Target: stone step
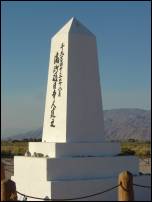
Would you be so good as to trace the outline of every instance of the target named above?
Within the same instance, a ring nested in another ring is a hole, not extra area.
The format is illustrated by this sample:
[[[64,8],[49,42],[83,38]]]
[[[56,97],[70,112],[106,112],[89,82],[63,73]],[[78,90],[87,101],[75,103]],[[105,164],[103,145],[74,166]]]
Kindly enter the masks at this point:
[[[138,174],[138,158],[133,156],[127,156],[105,157],[95,157],[73,158],[47,158],[31,157],[27,157],[15,156],[14,161],[14,175],[23,179],[29,178],[35,180],[46,180],[50,181],[59,180],[63,180],[86,179],[93,179],[104,178],[113,176],[117,176],[118,174],[124,170],[128,170],[129,171],[133,174]]]
[[[77,180],[53,181],[32,181],[28,178],[24,181],[23,185],[23,180],[20,178],[16,178],[12,177],[12,180],[16,182],[17,187],[16,187],[18,191],[22,193],[27,195],[32,196],[43,198],[48,197],[51,199],[69,199],[73,198],[86,196],[92,194],[101,192],[117,185],[118,183],[118,178],[116,177],[104,179],[81,180]],[[118,190],[116,187],[115,189],[99,195],[79,200],[81,201],[117,201],[118,199]],[[134,191],[135,201],[150,201],[151,199],[151,189],[140,188],[134,186]],[[147,185],[150,186],[151,184],[151,180],[150,176],[134,176],[134,183],[143,185]],[[27,198],[28,201],[43,201],[41,200],[31,198]],[[18,198],[19,200],[23,200],[22,196],[18,194]]]
[[[34,142],[30,142],[29,145],[29,150],[32,155],[35,153],[33,152],[41,153],[50,157],[79,157],[98,156],[113,156],[117,155],[121,152],[120,145],[119,143],[106,142],[94,143],[56,143]]]

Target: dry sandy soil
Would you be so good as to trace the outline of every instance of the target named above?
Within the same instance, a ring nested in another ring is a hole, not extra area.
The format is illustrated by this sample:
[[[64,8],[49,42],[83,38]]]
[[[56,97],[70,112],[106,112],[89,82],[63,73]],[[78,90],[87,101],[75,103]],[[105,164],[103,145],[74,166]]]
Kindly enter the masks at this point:
[[[14,170],[14,165],[13,167],[14,162],[13,159],[9,159],[5,158],[5,160],[3,157],[2,161],[5,165],[5,177],[8,179],[10,179],[13,174]],[[148,159],[139,159],[139,172],[146,174],[151,174],[151,160],[150,158]]]

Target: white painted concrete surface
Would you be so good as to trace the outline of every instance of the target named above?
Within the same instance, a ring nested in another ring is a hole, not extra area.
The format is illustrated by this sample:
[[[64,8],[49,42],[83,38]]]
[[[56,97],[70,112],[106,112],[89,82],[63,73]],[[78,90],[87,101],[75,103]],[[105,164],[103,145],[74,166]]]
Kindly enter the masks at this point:
[[[137,158],[132,156],[118,157],[99,157],[77,158],[41,158],[16,156],[15,158],[14,156],[14,174],[15,178],[29,179],[29,180],[33,181],[46,180],[50,181],[59,180],[85,179],[102,178],[112,176],[116,176],[123,170],[127,170],[134,174],[138,174],[138,160]],[[20,171],[25,171],[23,172]]]

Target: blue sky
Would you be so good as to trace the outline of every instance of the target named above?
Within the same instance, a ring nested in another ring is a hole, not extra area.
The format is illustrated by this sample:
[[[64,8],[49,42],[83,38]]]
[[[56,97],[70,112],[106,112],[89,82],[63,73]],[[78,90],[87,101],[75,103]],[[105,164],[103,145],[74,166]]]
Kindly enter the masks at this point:
[[[70,18],[74,16],[96,35],[97,40],[99,64],[102,88],[103,106],[104,109],[122,108],[135,108],[150,109],[150,65],[151,45],[150,36],[151,24],[150,19],[151,15],[150,6],[150,1],[122,1],[82,2],[56,2],[39,1],[7,2],[2,2],[2,8],[1,12],[2,20],[2,90],[2,132],[5,130],[14,133],[27,130],[31,130],[42,126],[43,120],[48,68],[50,47],[50,39]]]

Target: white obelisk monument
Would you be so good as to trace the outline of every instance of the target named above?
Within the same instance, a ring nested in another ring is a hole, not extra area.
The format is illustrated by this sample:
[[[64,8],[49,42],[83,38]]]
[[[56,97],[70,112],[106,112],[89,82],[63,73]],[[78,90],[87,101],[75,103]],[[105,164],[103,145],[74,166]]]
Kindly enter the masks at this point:
[[[117,176],[123,170],[128,170],[134,174],[138,174],[138,165],[136,157],[129,157],[117,156],[120,152],[120,144],[105,142],[104,137],[104,130],[102,104],[97,52],[96,37],[87,28],[74,18],[73,18],[52,38],[51,45],[51,49],[48,76],[44,121],[43,129],[42,142],[29,143],[29,150],[32,156],[16,156],[14,159],[14,176],[11,178],[16,182],[17,190],[20,192],[30,196],[36,196],[42,198],[47,197],[51,199],[68,199],[82,196],[103,190],[117,184]],[[88,198],[85,200],[109,200],[117,198],[117,192],[115,191],[105,196],[97,196],[93,198]],[[28,200],[35,200],[29,197]]]
[[[51,51],[49,67],[48,82],[46,100],[43,133],[43,141],[50,142],[100,142],[104,140],[103,119],[102,105],[100,84],[97,55],[96,38],[90,31],[74,18],[73,18],[52,38],[51,47]]]

